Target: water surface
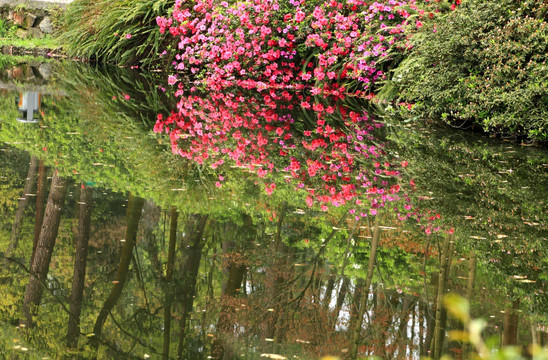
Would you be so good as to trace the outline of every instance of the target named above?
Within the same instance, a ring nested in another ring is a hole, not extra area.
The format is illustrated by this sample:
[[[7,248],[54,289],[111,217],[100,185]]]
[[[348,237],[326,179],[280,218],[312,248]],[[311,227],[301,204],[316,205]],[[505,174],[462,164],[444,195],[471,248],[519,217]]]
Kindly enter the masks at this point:
[[[401,220],[382,207],[375,216],[358,216],[343,206],[325,211],[307,206],[306,199],[282,173],[275,191],[268,195],[255,171],[228,162],[220,171],[172,154],[169,137],[152,132],[158,113],[165,115],[176,109],[176,101],[160,75],[72,64],[10,64],[1,70],[0,117],[0,250],[3,254],[0,282],[1,357],[58,358],[139,358],[228,359],[287,358],[314,359],[329,355],[347,358],[356,350],[359,355],[395,359],[418,358],[433,349],[438,294],[455,293],[471,299],[470,316],[487,319],[484,338],[525,347],[533,342],[546,345],[548,318],[546,287],[548,279],[548,151],[458,131],[400,125],[392,121],[381,130],[386,154],[408,163],[406,174],[415,183],[414,204],[426,214],[440,214],[440,231],[429,234],[415,219]],[[443,336],[443,352],[460,359],[470,348]],[[448,316],[443,329],[462,329],[459,321]],[[371,263],[372,241],[379,240],[375,263]],[[446,241],[448,262],[440,260]],[[220,175],[230,180],[217,184]],[[362,327],[356,320],[364,313]],[[440,281],[440,268],[446,276]]]

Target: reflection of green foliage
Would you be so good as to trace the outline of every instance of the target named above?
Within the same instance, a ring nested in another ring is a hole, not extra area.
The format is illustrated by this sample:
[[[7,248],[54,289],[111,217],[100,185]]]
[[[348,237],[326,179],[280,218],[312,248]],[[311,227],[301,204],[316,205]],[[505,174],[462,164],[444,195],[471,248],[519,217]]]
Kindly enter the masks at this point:
[[[24,175],[22,175],[25,170],[21,168],[21,165],[28,163],[28,157],[26,154],[4,147],[0,147],[0,213],[6,214],[15,210],[17,206],[17,200],[21,195],[22,190],[24,186]],[[2,219],[7,219],[7,217],[2,216]]]
[[[488,140],[469,134],[447,133],[433,129],[404,127],[393,132],[392,139],[400,156],[409,160],[409,173],[421,187],[420,193],[425,195],[424,205],[441,213],[447,224],[454,226],[459,248],[465,251],[476,251],[488,267],[493,284],[509,284],[507,291],[511,297],[525,297],[539,313],[546,312],[548,304],[546,295],[538,294],[537,289],[545,284],[548,267],[548,215],[545,210],[548,205],[544,193],[548,186],[546,167],[548,156],[544,150],[532,148],[522,149],[502,143]],[[525,278],[511,278],[517,276]]]
[[[166,150],[167,140],[152,134],[150,130],[158,113],[165,113],[175,106],[172,99],[158,88],[158,78],[154,75],[143,76],[123,69],[95,69],[77,64],[66,64],[53,70],[57,89],[62,89],[64,96],[43,95],[42,108],[45,112],[42,124],[38,125],[16,123],[15,118],[17,113],[16,106],[5,104],[10,111],[2,114],[3,129],[0,133],[0,138],[45,159],[47,164],[58,169],[62,173],[84,182],[92,182],[116,191],[129,191],[162,205],[173,205],[196,212],[248,208],[250,212],[266,213],[265,201],[266,197],[261,185],[255,185],[257,175],[227,166],[214,170],[204,165],[190,164]],[[274,197],[268,199],[270,209],[284,201],[304,205],[303,193],[296,196],[291,184],[279,186]],[[219,190],[214,185],[220,172],[226,179]],[[15,95],[8,95],[5,101],[9,101]]]

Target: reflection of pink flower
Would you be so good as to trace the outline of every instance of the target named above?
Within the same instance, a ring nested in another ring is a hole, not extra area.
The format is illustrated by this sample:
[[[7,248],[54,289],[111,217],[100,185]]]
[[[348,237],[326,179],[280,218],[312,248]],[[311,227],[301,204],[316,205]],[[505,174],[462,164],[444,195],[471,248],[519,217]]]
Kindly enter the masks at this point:
[[[266,184],[265,187],[265,192],[269,195],[271,195],[272,194],[274,189],[276,188],[276,184],[274,183],[269,184],[271,185]]]

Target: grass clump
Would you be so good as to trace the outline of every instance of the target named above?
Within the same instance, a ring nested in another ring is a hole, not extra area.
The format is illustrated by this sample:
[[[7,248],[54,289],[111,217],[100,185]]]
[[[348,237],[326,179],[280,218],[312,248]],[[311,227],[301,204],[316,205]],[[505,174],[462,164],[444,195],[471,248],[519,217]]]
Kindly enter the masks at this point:
[[[68,6],[64,16],[61,21],[58,40],[64,44],[64,48],[69,56],[80,57],[92,60],[107,62],[125,66],[140,65],[144,67],[149,67],[157,63],[159,50],[166,48],[166,38],[159,32],[156,22],[156,17],[165,15],[173,5],[173,1],[160,0],[77,0]]]

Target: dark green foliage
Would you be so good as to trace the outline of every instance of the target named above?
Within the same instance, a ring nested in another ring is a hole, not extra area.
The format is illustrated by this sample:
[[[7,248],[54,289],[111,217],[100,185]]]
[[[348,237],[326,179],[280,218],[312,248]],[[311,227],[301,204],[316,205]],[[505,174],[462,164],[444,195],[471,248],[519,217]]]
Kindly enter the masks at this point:
[[[167,38],[159,32],[156,22],[156,16],[163,16],[168,13],[174,2],[167,0],[77,0],[69,5],[62,22],[62,27],[59,33],[59,41],[65,45],[66,52],[70,55],[90,59],[100,60],[126,66],[132,65],[151,66],[154,60],[157,64],[161,60],[158,56],[159,51],[168,47]]]
[[[548,26],[546,20],[548,4],[542,1],[480,1],[472,0],[466,2],[454,12],[439,20],[435,26],[414,37],[414,48],[407,59],[395,70],[393,82],[400,90],[400,96],[406,101],[417,103],[412,109],[421,117],[443,121],[454,126],[478,125],[489,132],[542,141],[548,139],[548,69],[546,62],[548,51]]]

